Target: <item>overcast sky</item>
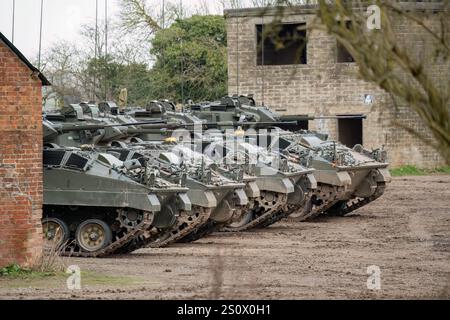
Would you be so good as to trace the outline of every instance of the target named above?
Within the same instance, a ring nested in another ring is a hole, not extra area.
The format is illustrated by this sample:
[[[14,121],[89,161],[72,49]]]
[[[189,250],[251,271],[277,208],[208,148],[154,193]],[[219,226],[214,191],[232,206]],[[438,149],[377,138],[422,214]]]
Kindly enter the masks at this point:
[[[95,21],[95,0],[44,0],[42,44],[44,50],[55,41],[59,39],[64,39],[70,41],[75,41],[79,39],[78,34],[81,25]],[[31,59],[38,54],[39,40],[40,0],[15,0],[16,4],[15,9],[15,30],[14,43],[16,47],[24,53],[27,58]],[[12,37],[12,22],[13,0],[0,0],[0,30],[10,41]],[[116,0],[109,0],[108,10],[112,17],[117,13],[118,6]],[[103,15],[104,9],[104,0],[99,0],[100,11]]]
[[[78,33],[81,25],[88,23],[94,23],[95,19],[95,0],[44,0],[42,49],[48,48],[54,42],[60,39],[64,39],[68,41],[76,41],[80,39]],[[15,32],[14,43],[25,55],[30,60],[37,56],[39,44],[40,0],[15,0]],[[11,40],[12,32],[12,22],[13,0],[0,0],[0,30],[7,38]],[[110,19],[114,19],[117,15],[119,10],[119,0],[108,0],[108,15]],[[184,6],[192,8],[200,5],[201,0],[182,0]],[[99,0],[99,18],[103,20],[104,14],[104,0]],[[216,3],[211,6],[211,10],[216,13],[221,13],[220,7]],[[163,0],[149,0],[147,1],[157,3]],[[216,0],[210,0],[211,4]]]

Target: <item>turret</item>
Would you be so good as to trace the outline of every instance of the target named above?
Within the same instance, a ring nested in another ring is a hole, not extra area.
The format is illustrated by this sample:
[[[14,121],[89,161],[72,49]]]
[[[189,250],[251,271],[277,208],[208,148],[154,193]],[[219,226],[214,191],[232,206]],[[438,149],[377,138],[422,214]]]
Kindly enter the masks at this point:
[[[294,127],[300,127],[302,122],[319,119],[340,119],[367,118],[364,116],[311,116],[307,115],[289,116],[284,116],[279,114],[265,106],[256,106],[256,102],[251,95],[249,96],[230,96],[222,98],[221,100],[209,103],[205,102],[199,104],[191,105],[188,109],[190,113],[201,119],[208,121],[224,122],[225,121],[236,123],[251,122],[262,123],[258,126],[261,128],[265,126],[275,126],[284,129],[290,129]],[[262,124],[267,123],[267,125]]]

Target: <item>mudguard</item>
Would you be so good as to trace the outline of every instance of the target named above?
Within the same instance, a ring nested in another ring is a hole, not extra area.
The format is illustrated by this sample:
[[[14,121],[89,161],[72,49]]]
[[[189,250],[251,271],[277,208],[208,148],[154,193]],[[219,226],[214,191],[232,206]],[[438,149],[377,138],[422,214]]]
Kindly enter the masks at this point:
[[[160,211],[161,209],[161,205],[156,195],[154,194],[149,194],[148,197],[149,202],[151,210],[146,210],[144,211],[149,211],[153,212]]]
[[[376,182],[383,182],[390,183],[392,180],[391,174],[387,168],[379,168],[381,169],[377,169],[377,173]]]
[[[258,186],[260,190],[267,191],[277,192],[278,193],[289,194],[295,191],[294,185],[293,184],[289,178],[281,178],[273,177],[275,178],[267,177],[261,177],[263,178],[258,178],[256,181]]]
[[[257,184],[255,181],[251,181],[246,184],[245,191],[248,198],[255,198],[260,196],[260,189],[259,189]]]
[[[344,171],[324,170],[317,170],[314,172],[314,176],[317,181],[318,182],[330,185],[333,185],[342,187],[351,185],[352,180],[348,172]]]
[[[179,208],[182,210],[187,211],[191,211],[192,209],[192,204],[190,199],[186,193],[180,193],[182,194],[178,194],[178,198]]]
[[[369,197],[374,193],[377,188],[377,181],[379,174],[378,175],[378,170],[371,170],[364,178],[360,184],[357,187],[354,193],[357,197],[365,198]]]
[[[195,205],[208,208],[213,208],[217,206],[217,200],[212,191],[207,191],[195,189],[190,189],[187,193],[188,196],[192,205]]]
[[[312,189],[317,189],[318,185],[317,186],[317,181],[314,175],[314,174],[310,173],[312,174],[307,174],[306,179],[305,178],[301,179],[301,182],[305,188]]]
[[[236,205],[243,206],[244,206],[248,204],[248,198],[244,190],[242,189],[236,189],[234,193],[234,194],[236,201]]]

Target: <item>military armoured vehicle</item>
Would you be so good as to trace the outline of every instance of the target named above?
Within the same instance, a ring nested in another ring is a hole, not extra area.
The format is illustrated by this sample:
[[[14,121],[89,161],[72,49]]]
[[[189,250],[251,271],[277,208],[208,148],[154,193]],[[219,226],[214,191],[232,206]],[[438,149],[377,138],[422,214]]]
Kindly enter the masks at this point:
[[[182,185],[185,190],[186,196],[184,200],[189,202],[190,209],[177,210],[176,205],[178,201],[168,199],[168,202],[161,198],[160,201],[164,206],[163,211],[169,211],[175,219],[169,228],[164,229],[159,225],[154,228],[149,229],[146,233],[139,237],[139,246],[156,247],[165,246],[182,238],[203,224],[208,220],[212,210],[216,208],[216,200],[213,194],[207,193],[199,193],[193,204],[189,201],[189,195],[199,190],[192,190],[187,188],[192,186],[185,170],[174,165],[168,165],[162,160],[146,158],[137,153],[124,157],[124,153],[115,152],[108,146],[95,149],[103,154],[108,154],[110,159],[112,154],[117,163],[126,162],[137,162],[143,167],[136,169],[141,172],[155,172],[154,175],[164,188],[154,189],[158,199],[168,192],[178,192],[177,186]],[[78,144],[78,147],[85,149],[93,149],[92,145],[86,144],[88,142],[92,142],[90,134],[93,131],[114,128],[114,125],[110,125],[105,128],[105,124],[76,124],[78,123],[55,124],[46,120],[43,122],[45,131],[44,139],[46,148],[60,148],[58,144],[65,141],[71,141],[71,144]],[[137,246],[128,246],[128,251],[132,247],[138,247]],[[153,177],[149,182],[156,180]],[[49,183],[53,181],[51,176]],[[70,200],[70,198],[61,201]]]
[[[304,220],[325,212],[326,213],[344,215],[374,200],[383,194],[386,182],[390,182],[390,175],[387,169],[386,152],[380,149],[369,151],[358,145],[352,150],[335,141],[327,141],[327,135],[305,131],[292,132],[281,129],[289,124],[280,116],[267,107],[257,107],[253,97],[225,97],[220,101],[189,106],[191,114],[201,119],[208,121],[228,122],[234,128],[237,121],[239,125],[252,128],[254,123],[270,123],[263,127],[275,129],[269,137],[269,149],[287,153],[291,160],[315,169],[314,175],[319,185],[312,197],[313,210],[301,210],[296,214],[290,215],[300,220]],[[320,117],[299,117],[295,120],[312,120]],[[254,132],[251,136],[259,140],[262,136]],[[223,126],[223,130],[231,126]]]
[[[310,196],[317,184],[312,174],[314,170],[305,168],[288,160],[285,156],[275,153],[270,153],[264,148],[257,146],[254,141],[241,140],[235,136],[209,135],[203,139],[204,146],[203,152],[210,157],[231,168],[238,163],[242,162],[247,174],[257,177],[256,182],[261,194],[259,198],[252,199],[248,211],[240,220],[228,225],[224,231],[242,231],[254,228],[266,227],[276,222],[297,210],[310,207]]]
[[[227,230],[245,230],[255,227],[267,226],[290,214],[297,209],[311,207],[309,201],[310,189],[315,187],[316,183],[313,176],[309,174],[313,171],[290,162],[285,156],[283,160],[284,168],[280,170],[271,169],[271,174],[264,174],[264,170],[273,163],[264,163],[260,161],[255,167],[256,170],[249,170],[250,166],[244,166],[246,175],[255,176],[258,187],[262,191],[259,197],[251,199],[247,214],[242,216],[240,220],[232,223]],[[215,131],[198,132],[193,128],[198,127],[207,129],[222,128],[234,128],[235,119],[227,119],[221,122],[207,122],[187,113],[176,113],[171,105],[166,102],[153,101],[145,110],[127,112],[140,121],[158,120],[187,125],[186,127],[190,132],[194,140],[199,139],[203,147],[198,151],[209,153],[214,152],[214,148],[218,147],[217,142],[217,136]],[[138,136],[144,140],[161,139],[172,133],[166,130],[162,136],[157,132],[143,132]],[[239,152],[247,155],[252,152],[258,152],[261,159],[268,152],[260,148],[256,150],[249,150],[253,147],[247,143],[243,143]],[[222,161],[218,163],[218,168],[223,168],[226,172],[231,170],[230,166]],[[219,146],[227,151],[227,156],[229,161],[231,154],[229,146]],[[265,160],[272,159],[278,159],[278,155],[273,154],[265,156]],[[259,122],[253,122],[253,126],[267,125],[267,123]],[[223,134],[219,133],[219,139]],[[214,141],[214,147],[210,144]]]
[[[133,138],[133,134],[127,134],[128,128],[139,133],[138,122],[125,124],[121,123],[115,118],[93,118],[88,121],[84,114],[86,110],[75,104],[67,113],[72,114],[76,111],[76,118],[68,122],[60,115],[47,116],[49,119],[61,121],[57,123],[46,122],[49,126],[44,122],[44,131],[56,131],[47,135],[47,144],[59,144],[80,146],[94,144],[99,148],[118,156],[120,160],[144,158],[153,163],[157,163],[159,167],[161,176],[169,181],[177,179],[173,172],[183,170],[187,176],[186,183],[188,190],[188,195],[194,207],[200,209],[202,216],[207,216],[211,218],[204,227],[200,228],[200,223],[194,228],[183,228],[183,236],[187,236],[187,230],[191,233],[187,239],[194,240],[205,234],[213,231],[218,227],[214,225],[222,225],[233,221],[241,214],[248,201],[247,196],[258,196],[258,189],[248,176],[244,184],[242,176],[239,181],[231,179],[238,176],[232,172],[226,172],[227,177],[221,173],[221,170],[211,163],[207,163],[202,155],[194,152],[189,152],[189,148],[176,147],[178,155],[174,154],[174,147],[170,143],[162,142],[149,143],[137,138]],[[119,119],[124,121],[125,116]],[[179,237],[175,240],[179,240],[183,237]],[[165,127],[159,124],[160,128]]]
[[[242,174],[239,170],[229,172],[227,176],[223,175],[221,169],[201,154],[194,151],[189,147],[172,143],[154,142],[145,142],[143,143],[133,143],[124,148],[117,146],[107,150],[110,152],[120,152],[122,157],[127,157],[139,155],[148,157],[154,161],[162,162],[167,166],[175,166],[183,168],[187,173],[186,185],[189,189],[187,194],[192,203],[201,207],[210,208],[211,212],[209,220],[188,235],[178,241],[189,242],[194,241],[219,229],[223,226],[228,224],[240,218],[248,203],[248,197],[257,197],[259,194],[259,190],[250,176],[246,182]],[[170,174],[164,177],[170,181]]]
[[[163,230],[173,229],[180,211],[192,212],[191,204],[187,196],[187,187],[168,183],[159,178],[157,168],[143,167],[137,160],[121,161],[109,154],[93,151],[84,151],[74,148],[53,147],[44,149],[43,159],[44,173],[44,188],[43,227],[45,240],[52,246],[61,247],[62,253],[66,255],[88,257],[99,257],[119,252],[126,247],[136,238],[152,231],[158,240]]]
[[[244,180],[246,193],[251,201],[247,209],[250,214],[241,215],[235,214],[225,219],[217,219],[217,215],[212,212],[210,224],[202,228],[201,234],[205,234],[231,223],[234,230],[244,230],[254,227],[266,226],[277,221],[292,212],[294,208],[300,208],[307,204],[311,185],[315,186],[312,175],[306,176],[313,170],[307,170],[284,159],[285,169],[272,171],[271,176],[264,176],[263,169],[259,167],[251,173],[248,169],[240,180]],[[138,152],[159,157],[164,147],[170,147],[172,152],[176,151],[185,157],[203,159],[196,162],[204,164],[209,161],[201,155],[190,151],[190,146],[186,148],[186,141],[183,147],[179,144],[175,146],[169,146],[165,143],[152,143],[141,141],[154,139],[158,141],[166,138],[166,134],[161,135],[159,130],[165,125],[156,125],[146,129],[140,129],[139,126],[128,128],[127,133],[132,137],[135,133],[140,135],[120,141],[111,142],[117,147],[140,149]],[[177,114],[170,106],[166,107],[161,103],[153,102],[145,111],[140,111],[139,121],[167,121],[175,127],[181,123],[204,123],[195,117],[186,117],[182,114]],[[238,180],[232,172],[239,172],[239,166],[231,167],[219,162],[215,167],[215,171],[234,180]],[[95,141],[99,142],[106,137],[121,137],[120,131],[125,132],[121,127],[115,127],[115,131],[111,134],[106,133]],[[106,114],[115,115],[114,107],[107,104],[101,104],[100,110]],[[89,112],[86,107],[78,106],[77,115],[85,113],[98,115],[97,111]],[[114,119],[122,123],[131,122],[130,118],[124,115],[117,115]],[[263,186],[264,194],[259,193],[258,185]],[[190,172],[190,176],[195,175],[198,169]],[[260,157],[266,151],[259,149]],[[151,136],[147,136],[148,130],[152,131]],[[227,212],[232,213],[233,209],[228,208]],[[252,177],[254,172],[260,177]],[[222,205],[214,211],[223,209]],[[170,150],[163,150],[166,155]],[[203,178],[196,177],[197,182]],[[242,205],[240,209],[235,211],[243,211]],[[201,144],[207,144],[204,139]],[[113,120],[110,115],[108,121]],[[259,162],[260,166],[267,166]],[[90,118],[84,116],[80,118]],[[244,152],[249,153],[249,149]],[[138,114],[135,110],[134,115]],[[195,187],[190,189],[195,190]]]
[[[351,149],[337,142],[322,140],[316,134],[305,132],[295,133],[281,132],[277,144],[281,150],[287,152],[301,163],[306,161],[310,165],[316,169],[316,175],[323,185],[323,190],[317,190],[316,198],[321,200],[309,215],[298,214],[299,218],[312,217],[322,212],[330,214],[343,216],[377,199],[384,193],[386,185],[391,179],[386,160],[386,153],[382,150],[369,151],[358,145]]]
[[[202,155],[200,150],[192,150],[192,146],[188,140],[175,144],[173,138],[173,129],[183,128],[183,124],[203,124],[203,122],[195,117],[185,114],[176,112],[172,103],[165,101],[153,101],[143,110],[129,110],[127,114],[115,116],[115,120],[124,123],[132,121],[131,115],[135,116],[136,121],[146,121],[165,122],[165,124],[157,125],[138,126],[127,129],[129,138],[121,142],[114,142],[115,145],[125,148],[140,148],[139,152],[159,157],[164,153],[163,157],[168,161],[181,161],[173,159],[181,158],[190,168],[188,176],[193,179],[193,185],[188,186],[191,191],[204,190],[205,186],[200,188],[195,186],[194,181],[204,183],[207,172],[211,171],[213,176],[222,180],[220,188],[216,185],[214,189],[223,189],[231,183],[243,185],[245,194],[250,200],[260,198],[260,193],[256,183],[256,178],[246,173],[238,166],[231,168],[218,164],[213,163]],[[196,235],[192,234],[184,240],[193,240],[201,234],[205,235],[241,218],[248,205],[244,206],[243,195],[241,189],[231,197],[240,200],[230,207],[230,201],[225,199],[219,202],[218,207],[211,213],[211,219],[208,224],[202,227]],[[107,114],[116,115],[115,106],[108,103],[99,103],[100,109]],[[169,152],[176,153],[178,157],[171,158],[166,156]],[[180,139],[176,139],[178,143]]]

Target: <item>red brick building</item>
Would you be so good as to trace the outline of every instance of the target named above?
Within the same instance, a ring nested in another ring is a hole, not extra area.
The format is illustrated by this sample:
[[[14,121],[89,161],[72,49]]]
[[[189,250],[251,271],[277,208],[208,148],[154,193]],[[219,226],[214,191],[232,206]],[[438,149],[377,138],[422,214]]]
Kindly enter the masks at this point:
[[[16,48],[4,35],[0,32],[0,267],[14,263],[26,266],[32,265],[40,258],[42,251],[42,229],[41,224],[42,208],[42,98],[41,89],[43,85],[50,85],[48,81]]]

